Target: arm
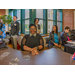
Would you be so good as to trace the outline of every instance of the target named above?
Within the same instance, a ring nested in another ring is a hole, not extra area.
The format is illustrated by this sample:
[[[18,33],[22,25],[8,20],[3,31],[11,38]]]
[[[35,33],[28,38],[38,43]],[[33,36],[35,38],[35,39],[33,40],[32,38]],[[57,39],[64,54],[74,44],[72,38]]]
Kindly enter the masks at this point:
[[[50,44],[51,42],[54,46],[54,41],[52,39],[52,33],[50,33],[49,38]]]
[[[40,49],[38,50],[42,50],[44,47],[44,42],[42,37],[40,37],[40,45],[38,46],[33,48],[37,49],[37,47]]]
[[[26,40],[25,36],[22,40],[21,45],[21,49],[27,51],[31,51],[31,48],[25,45],[26,44]]]
[[[68,39],[67,38],[65,34],[62,34],[62,38],[65,44],[67,44]]]
[[[38,25],[38,30],[37,34],[40,34],[41,32],[40,25]]]
[[[17,21],[17,25],[16,34],[17,36],[19,32],[19,23]]]

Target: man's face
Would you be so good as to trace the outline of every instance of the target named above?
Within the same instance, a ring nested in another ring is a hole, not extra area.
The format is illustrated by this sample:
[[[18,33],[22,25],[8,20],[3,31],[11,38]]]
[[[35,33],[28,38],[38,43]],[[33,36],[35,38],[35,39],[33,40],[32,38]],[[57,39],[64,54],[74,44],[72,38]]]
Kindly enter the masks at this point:
[[[65,29],[66,33],[68,33],[70,29],[66,29],[66,31]]]
[[[35,34],[36,33],[36,29],[35,26],[31,26],[30,28],[30,32],[31,34]]]
[[[14,15],[13,20],[14,21],[18,20],[17,19]]]

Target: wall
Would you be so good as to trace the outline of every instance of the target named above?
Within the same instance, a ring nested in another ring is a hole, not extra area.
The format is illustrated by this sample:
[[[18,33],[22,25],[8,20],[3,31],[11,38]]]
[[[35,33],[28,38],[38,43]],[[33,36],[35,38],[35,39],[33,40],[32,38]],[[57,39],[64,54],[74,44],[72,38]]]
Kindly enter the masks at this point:
[[[63,9],[63,31],[65,27],[68,26],[72,29],[74,29],[74,9]]]
[[[0,9],[0,15],[5,15],[6,13],[6,9]]]

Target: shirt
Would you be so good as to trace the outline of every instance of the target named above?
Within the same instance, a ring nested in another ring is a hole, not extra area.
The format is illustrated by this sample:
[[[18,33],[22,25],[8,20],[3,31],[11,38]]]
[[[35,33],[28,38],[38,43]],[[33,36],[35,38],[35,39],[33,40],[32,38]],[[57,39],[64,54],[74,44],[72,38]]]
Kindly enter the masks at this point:
[[[36,34],[36,37],[33,37],[29,35],[25,35],[22,40],[21,45],[22,51],[23,49],[24,44],[25,45],[31,48],[36,47],[40,45],[42,45],[44,49],[44,42],[42,37],[40,36],[42,35]]]
[[[54,39],[55,43],[59,43],[58,38],[58,36],[55,32],[54,35]]]
[[[5,32],[5,25],[4,23],[1,29],[0,27],[0,33],[2,30],[3,34],[1,36],[0,34],[0,38],[4,37],[2,38],[4,39],[6,35]],[[1,24],[0,22],[0,26],[1,28]]]
[[[32,36],[36,37],[36,32],[35,34],[31,34],[30,32],[30,38]]]
[[[37,31],[37,33],[40,33],[40,29],[38,29],[38,25],[36,25]]]

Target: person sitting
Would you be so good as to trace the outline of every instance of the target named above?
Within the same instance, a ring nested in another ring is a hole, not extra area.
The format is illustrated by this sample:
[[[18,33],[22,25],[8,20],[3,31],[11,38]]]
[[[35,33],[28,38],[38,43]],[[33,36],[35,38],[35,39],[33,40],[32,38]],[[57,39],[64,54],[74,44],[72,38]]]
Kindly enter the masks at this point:
[[[50,32],[49,39],[49,46],[47,47],[51,48],[53,47],[60,48],[61,48],[61,43],[62,43],[61,39],[60,34],[58,31],[58,28],[55,24],[52,29],[52,32]]]
[[[62,42],[62,46],[63,45],[67,44],[67,41],[73,41],[69,39],[71,38],[68,37],[68,33],[70,29],[68,26],[66,28],[65,26],[65,30],[61,33]]]
[[[0,38],[4,38],[3,39],[6,37],[5,30],[5,24],[3,24],[3,20],[1,18],[0,20]]]
[[[40,36],[42,35],[37,34],[36,31],[36,25],[32,24],[29,25],[30,34],[29,35],[25,35],[22,40],[21,44],[21,48],[23,51],[27,51],[31,52],[32,55],[36,55],[39,54],[39,50],[42,50],[44,47],[44,42],[42,37]]]

